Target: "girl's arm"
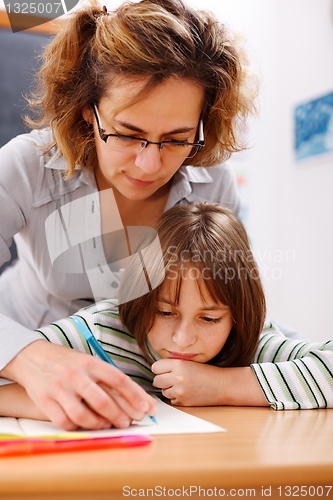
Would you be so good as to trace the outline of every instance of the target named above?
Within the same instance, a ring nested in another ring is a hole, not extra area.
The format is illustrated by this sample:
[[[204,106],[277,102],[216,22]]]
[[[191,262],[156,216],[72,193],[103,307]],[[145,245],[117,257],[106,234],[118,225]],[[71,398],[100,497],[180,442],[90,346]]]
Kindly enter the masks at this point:
[[[333,407],[333,341],[328,341],[324,343],[301,342],[296,340],[288,339],[280,334],[274,326],[270,325],[261,335],[260,342],[255,357],[254,362],[251,366],[256,376],[261,388],[272,408],[277,409],[308,409]]]
[[[152,370],[156,375],[153,382],[154,386],[162,389],[162,394],[174,404],[180,406],[267,406],[269,405],[251,367],[229,368],[223,368],[197,362],[174,359],[161,359],[152,364]]]
[[[329,341],[323,344],[302,342],[288,339],[271,325],[262,332],[254,363],[250,367],[224,368],[182,360],[168,359],[159,360],[152,365],[152,370],[156,375],[154,381],[155,386],[161,388],[164,396],[170,399],[173,404],[188,406],[222,405],[245,406],[270,406],[275,409],[304,409],[333,407],[333,342]]]
[[[0,415],[3,417],[28,418],[42,420],[48,420],[47,418],[32,401],[23,387],[16,383],[5,385],[0,387]]]

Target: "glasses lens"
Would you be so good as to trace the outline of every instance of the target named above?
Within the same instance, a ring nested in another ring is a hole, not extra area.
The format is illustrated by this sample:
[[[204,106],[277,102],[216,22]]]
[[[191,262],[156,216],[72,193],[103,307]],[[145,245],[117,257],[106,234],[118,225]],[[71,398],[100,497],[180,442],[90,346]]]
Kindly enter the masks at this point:
[[[169,156],[186,158],[190,158],[194,156],[197,152],[198,150],[199,149],[195,146],[178,143],[172,144],[174,143],[163,143],[162,149],[161,150],[161,154],[164,156]]]
[[[124,136],[121,135],[117,136],[108,136],[106,143],[108,149],[118,152],[130,154],[138,154],[146,147],[146,143],[141,140],[128,136]],[[165,157],[169,157],[192,158],[197,152],[199,147],[195,146],[178,143],[162,143],[160,149],[160,153]],[[149,144],[149,146],[157,146]]]
[[[136,139],[129,136],[124,136],[118,135],[120,136],[108,136],[106,144],[109,149],[118,152],[124,152],[136,154],[142,150],[145,145],[142,141]]]

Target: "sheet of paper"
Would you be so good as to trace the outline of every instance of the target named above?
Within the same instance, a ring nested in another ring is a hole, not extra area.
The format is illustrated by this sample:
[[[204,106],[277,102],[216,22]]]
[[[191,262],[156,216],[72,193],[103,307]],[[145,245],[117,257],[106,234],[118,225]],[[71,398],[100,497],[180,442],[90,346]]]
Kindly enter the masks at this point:
[[[224,432],[225,429],[216,425],[181,411],[157,399],[157,407],[158,411],[156,416],[157,424],[151,422],[148,416],[140,422],[135,422],[127,429],[111,429],[96,431],[88,431],[84,430],[76,433],[69,434],[74,437],[77,433],[78,438],[81,435],[92,437],[137,434],[161,435],[164,434],[188,434],[205,433]],[[29,419],[15,419],[2,417],[0,420],[0,435],[6,435],[11,434],[25,436],[47,436],[58,435],[65,436],[66,432],[62,429],[57,427],[53,423]]]
[[[23,431],[20,426],[19,419],[6,417],[1,417],[0,420],[0,435],[23,435]]]

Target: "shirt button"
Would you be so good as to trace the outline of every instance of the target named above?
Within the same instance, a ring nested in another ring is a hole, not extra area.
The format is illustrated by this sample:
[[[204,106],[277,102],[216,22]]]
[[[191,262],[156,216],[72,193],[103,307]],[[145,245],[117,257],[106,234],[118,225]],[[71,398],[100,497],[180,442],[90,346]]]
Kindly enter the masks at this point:
[[[118,288],[118,283],[115,281],[114,280],[111,284],[111,287],[114,288]]]

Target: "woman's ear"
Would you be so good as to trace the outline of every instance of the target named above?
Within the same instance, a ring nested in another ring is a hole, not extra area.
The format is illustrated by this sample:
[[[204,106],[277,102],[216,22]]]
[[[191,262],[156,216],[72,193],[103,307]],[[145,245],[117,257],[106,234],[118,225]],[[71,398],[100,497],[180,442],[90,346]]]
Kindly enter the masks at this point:
[[[93,111],[91,107],[87,105],[82,108],[82,114],[83,118],[89,125],[93,125],[94,115]]]

